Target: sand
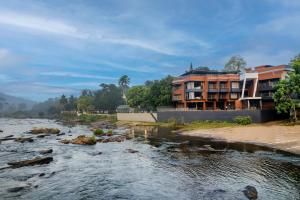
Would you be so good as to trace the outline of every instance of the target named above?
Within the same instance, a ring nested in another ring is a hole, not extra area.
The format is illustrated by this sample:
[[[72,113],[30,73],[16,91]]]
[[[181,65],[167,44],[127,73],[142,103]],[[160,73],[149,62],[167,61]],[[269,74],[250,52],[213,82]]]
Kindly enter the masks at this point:
[[[185,135],[203,137],[207,138],[211,138],[221,140],[228,142],[240,142],[256,144],[270,147],[274,148],[288,152],[300,155],[300,125],[291,126],[277,125],[257,124],[259,125],[254,125],[242,127],[219,128],[213,129],[197,130],[182,132],[181,134]]]

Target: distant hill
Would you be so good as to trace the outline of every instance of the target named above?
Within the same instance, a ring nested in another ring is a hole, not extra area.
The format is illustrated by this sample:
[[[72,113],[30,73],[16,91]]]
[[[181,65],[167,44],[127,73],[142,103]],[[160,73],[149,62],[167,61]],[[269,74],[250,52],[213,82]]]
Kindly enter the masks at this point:
[[[31,110],[32,108],[36,103],[36,102],[29,100],[17,97],[16,97],[2,93],[0,93],[0,113],[8,112],[23,111]]]

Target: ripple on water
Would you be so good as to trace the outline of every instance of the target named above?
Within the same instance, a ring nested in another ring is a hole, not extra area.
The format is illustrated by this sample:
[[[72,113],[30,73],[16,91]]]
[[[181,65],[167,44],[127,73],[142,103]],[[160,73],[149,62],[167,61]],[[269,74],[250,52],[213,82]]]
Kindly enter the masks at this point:
[[[94,146],[87,146],[67,145],[59,143],[54,136],[36,139],[33,143],[17,143],[13,141],[1,142],[0,147],[0,167],[10,161],[31,158],[37,155],[34,151],[52,148],[54,161],[47,165],[0,170],[0,196],[4,198],[17,199],[246,199],[241,191],[247,184],[257,187],[259,199],[300,199],[299,193],[300,189],[300,179],[299,158],[263,151],[252,153],[230,149],[230,145],[215,143],[211,144],[213,148],[224,149],[224,151],[216,152],[205,152],[194,151],[197,147],[209,143],[205,141],[194,141],[183,148],[178,147],[181,143],[191,139],[186,137],[178,136],[165,129],[154,128],[148,131],[146,140],[142,130],[135,130],[136,138],[120,143],[99,143]],[[18,120],[14,119],[0,119],[0,127],[5,131],[0,136],[10,135],[21,136],[34,127],[49,127],[58,128],[67,133],[71,128],[71,136],[65,135],[59,138],[73,138],[81,134],[92,134],[88,127],[84,126],[66,127],[51,120],[35,119]],[[14,187],[24,187],[26,189],[11,193],[7,190]],[[176,151],[168,151],[169,146],[176,146]],[[138,153],[128,153],[127,149],[135,149]],[[44,173],[43,177],[38,175]]]

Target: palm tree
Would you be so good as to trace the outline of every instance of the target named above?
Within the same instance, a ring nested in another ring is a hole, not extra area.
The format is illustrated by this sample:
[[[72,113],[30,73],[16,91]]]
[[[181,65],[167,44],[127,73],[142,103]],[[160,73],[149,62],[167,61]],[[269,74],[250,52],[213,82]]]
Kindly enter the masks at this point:
[[[126,75],[124,75],[120,77],[119,80],[119,87],[120,87],[122,91],[122,95],[126,102],[126,95],[125,95],[128,88],[129,88],[130,78]]]

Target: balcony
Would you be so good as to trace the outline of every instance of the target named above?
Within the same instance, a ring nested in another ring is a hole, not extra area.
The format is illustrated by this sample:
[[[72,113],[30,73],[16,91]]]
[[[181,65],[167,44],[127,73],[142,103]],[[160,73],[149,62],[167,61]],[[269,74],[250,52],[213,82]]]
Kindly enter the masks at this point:
[[[227,95],[219,95],[219,99],[223,99],[221,100],[227,99]]]
[[[208,90],[208,92],[213,92],[214,93],[218,92],[218,91],[217,87],[209,87]]]
[[[217,96],[215,95],[208,95],[207,99],[210,100],[216,100],[217,98]]]
[[[172,96],[172,101],[181,101],[181,99],[182,101],[181,96]]]
[[[267,85],[261,85],[258,87],[259,91],[266,91],[271,90],[275,90],[274,87],[275,86]]]
[[[220,87],[219,92],[223,92],[224,93],[229,92],[229,89],[224,87],[222,88],[221,89]]]
[[[233,92],[241,92],[241,89],[239,88],[231,88],[230,91]]]

